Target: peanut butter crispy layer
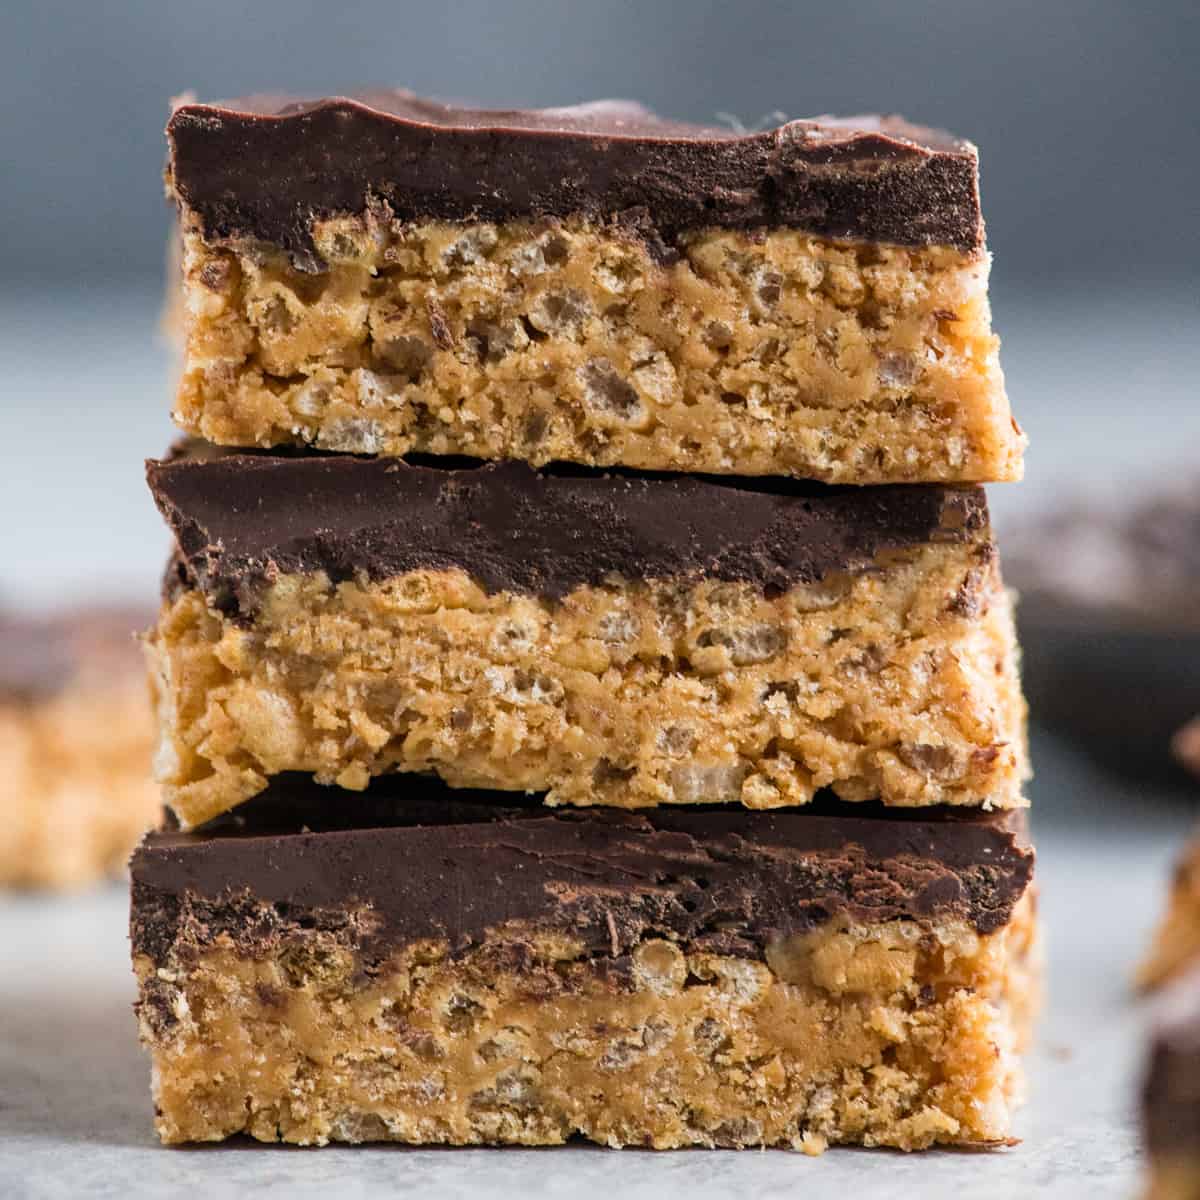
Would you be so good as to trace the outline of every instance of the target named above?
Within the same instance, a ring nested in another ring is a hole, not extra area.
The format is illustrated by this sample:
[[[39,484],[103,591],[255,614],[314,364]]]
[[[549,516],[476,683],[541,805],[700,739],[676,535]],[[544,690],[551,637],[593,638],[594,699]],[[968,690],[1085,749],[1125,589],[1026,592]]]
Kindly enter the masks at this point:
[[[377,208],[400,220],[487,221],[575,216],[621,223],[667,258],[682,233],[701,227],[797,228],[823,237],[887,242],[907,246],[943,245],[981,253],[984,235],[979,206],[977,150],[968,142],[891,117],[871,116],[790,121],[756,134],[666,121],[633,102],[605,101],[558,109],[498,112],[451,107],[398,90],[308,101],[266,96],[215,104],[183,103],[169,119],[168,187],[212,241],[256,241],[284,249],[301,268],[321,269],[312,225],[335,215],[360,215]]]
[[[931,544],[974,543],[991,548],[986,496],[980,487],[836,487],[781,481],[601,473],[566,467],[537,472],[520,463],[449,466],[331,456],[219,453],[185,442],[171,459],[147,463],[148,480],[157,504],[177,538],[183,573],[219,610],[229,615],[253,611],[255,591],[285,573],[324,572],[332,582],[360,578],[378,581],[416,570],[460,568],[489,593],[512,591],[558,600],[576,588],[610,581],[688,578],[750,583],[768,595],[834,575],[874,570],[881,555]]]

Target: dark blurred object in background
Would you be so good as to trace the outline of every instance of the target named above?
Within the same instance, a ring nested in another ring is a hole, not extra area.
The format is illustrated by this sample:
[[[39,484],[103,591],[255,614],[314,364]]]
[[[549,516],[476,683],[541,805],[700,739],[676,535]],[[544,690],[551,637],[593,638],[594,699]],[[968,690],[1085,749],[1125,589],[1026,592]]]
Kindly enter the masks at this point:
[[[1074,502],[1044,516],[1032,516],[1008,529],[1004,549],[1005,579],[1022,594],[1017,616],[1024,647],[1024,678],[1031,709],[1040,723],[1080,743],[1095,758],[1126,777],[1187,783],[1186,773],[1170,751],[1178,730],[1200,710],[1200,477],[1197,481],[1139,501],[1125,496],[1131,508]]]

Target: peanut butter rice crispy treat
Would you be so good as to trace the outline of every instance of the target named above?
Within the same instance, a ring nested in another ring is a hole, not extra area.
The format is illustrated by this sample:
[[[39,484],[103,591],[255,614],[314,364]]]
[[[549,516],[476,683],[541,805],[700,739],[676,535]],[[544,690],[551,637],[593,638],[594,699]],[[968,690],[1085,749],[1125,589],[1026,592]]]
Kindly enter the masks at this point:
[[[501,113],[449,108],[399,91],[307,103],[260,100],[178,106],[169,124],[168,190],[178,206],[183,246],[184,365],[174,416],[183,429],[225,446],[293,445],[393,456],[416,452],[855,482],[1010,480],[1020,478],[1024,437],[1011,418],[991,327],[976,151],[972,144],[892,118],[796,121],[750,135],[663,121],[636,105],[612,101],[570,109]]]
[[[142,1038],[153,1056],[157,1132],[165,1142],[215,1141],[241,1132],[264,1141],[558,1144],[577,1134],[610,1146],[789,1146],[815,1154],[832,1142],[900,1147],[1004,1144],[1020,1088],[1019,1051],[1036,997],[1032,860],[1017,813],[892,813],[877,806],[829,806],[776,812],[503,808],[492,795],[451,793],[426,780],[391,779],[332,807],[294,777],[203,832],[153,834],[134,857],[131,929]]]
[[[1025,772],[1022,708],[1009,603],[1001,583],[982,490],[928,486],[871,489],[536,472],[518,463],[457,469],[342,457],[201,456],[149,464],[151,486],[179,544],[160,620],[148,640],[160,721],[159,781],[184,826],[195,825],[256,795],[277,774],[296,770],[352,790],[387,772],[434,772],[454,786],[547,792],[550,804],[639,806],[736,802],[759,810],[806,803],[823,786],[854,802],[878,798],[890,805],[1017,806]]]
[[[0,834],[0,885],[64,888],[78,886],[120,871],[138,838],[157,818],[162,804],[150,773],[153,739],[150,704],[134,634],[147,623],[145,613],[103,610],[82,610],[51,618],[0,613],[0,776],[4,781],[5,804]]]

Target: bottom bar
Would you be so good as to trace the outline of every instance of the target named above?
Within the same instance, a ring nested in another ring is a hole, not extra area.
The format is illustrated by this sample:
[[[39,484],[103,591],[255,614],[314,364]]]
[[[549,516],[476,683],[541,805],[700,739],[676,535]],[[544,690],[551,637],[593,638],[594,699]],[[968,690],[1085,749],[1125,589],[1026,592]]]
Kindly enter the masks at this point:
[[[1160,1000],[1153,1024],[1150,1060],[1142,1094],[1142,1115],[1145,1140],[1150,1162],[1150,1178],[1146,1200],[1196,1200],[1200,1195],[1200,969],[1196,969],[1173,984]]]
[[[739,809],[555,810],[403,777],[384,780],[331,806],[308,781],[283,778],[261,797],[199,832],[151,834],[133,858],[132,938],[142,1039],[152,1052],[158,1135],[167,1143],[220,1139],[242,1132],[265,1141],[556,1144],[578,1134],[610,1146],[789,1146],[817,1153],[831,1142],[902,1147],[1005,1142],[1019,1086],[1018,1053],[1034,1006],[1032,857],[1020,814],[826,805],[757,813]]]

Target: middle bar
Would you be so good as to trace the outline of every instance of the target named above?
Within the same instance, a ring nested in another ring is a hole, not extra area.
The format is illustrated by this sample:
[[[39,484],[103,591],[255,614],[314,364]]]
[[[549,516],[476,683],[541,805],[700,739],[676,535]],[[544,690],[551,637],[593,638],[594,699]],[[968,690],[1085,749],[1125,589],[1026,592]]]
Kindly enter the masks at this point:
[[[453,786],[548,792],[549,803],[633,806],[722,802],[769,808],[806,803],[823,786],[847,800],[879,799],[890,805],[1018,806],[1025,767],[1023,717],[1010,608],[1002,586],[983,491],[977,487],[891,486],[861,489],[786,482],[543,470],[512,463],[432,466],[340,456],[232,454],[187,445],[148,469],[152,490],[178,541],[160,620],[149,639],[162,731],[158,778],[185,828],[257,795],[279,772],[302,771],[344,788],[364,788],[372,777],[397,771],[434,772]]]

